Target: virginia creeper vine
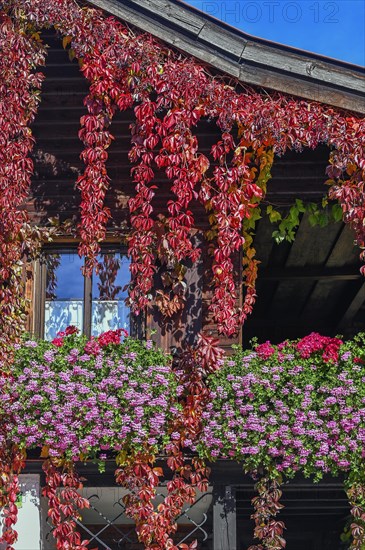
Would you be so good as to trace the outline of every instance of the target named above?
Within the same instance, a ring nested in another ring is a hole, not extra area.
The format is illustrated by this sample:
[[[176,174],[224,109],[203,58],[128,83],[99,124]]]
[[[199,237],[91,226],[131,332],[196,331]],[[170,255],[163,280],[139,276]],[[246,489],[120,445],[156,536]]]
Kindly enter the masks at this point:
[[[80,252],[87,257],[87,271],[96,265],[96,256],[105,234],[110,214],[103,204],[109,183],[106,169],[107,151],[113,137],[108,129],[116,110],[134,107],[136,121],[132,129],[131,161],[136,164],[132,170],[137,195],[130,199],[132,233],[129,244],[132,278],[129,303],[136,312],[142,309],[151,302],[158,245],[154,228],[152,200],[157,191],[155,168],[164,168],[176,199],[169,200],[166,238],[176,265],[190,258],[198,260],[199,250],[192,248],[190,235],[195,223],[189,203],[198,197],[209,210],[216,243],[213,254],[213,298],[210,307],[220,332],[230,335],[234,334],[252,309],[255,297],[254,282],[256,269],[251,251],[242,232],[242,225],[266,193],[258,181],[260,158],[271,152],[282,155],[287,149],[313,148],[324,142],[332,148],[328,173],[329,195],[339,201],[344,213],[344,219],[355,229],[360,249],[365,247],[364,212],[364,120],[324,105],[279,95],[262,94],[250,89],[238,91],[226,84],[223,78],[214,77],[192,59],[185,59],[147,35],[133,33],[113,18],[106,19],[96,10],[80,10],[76,3],[48,3],[34,2],[31,7],[21,0],[2,3],[9,22],[16,24],[21,13],[23,21],[29,18],[35,31],[45,26],[55,26],[80,62],[83,72],[90,81],[90,93],[85,102],[90,114],[82,116],[80,136],[86,146],[82,155],[87,167],[78,181],[81,194]],[[199,152],[199,143],[191,130],[203,119],[215,120],[223,137],[212,149],[210,159]],[[231,255],[243,248],[247,293],[242,309],[238,303],[238,285],[233,273]],[[42,61],[33,55],[33,65]],[[33,32],[32,43],[39,44]],[[32,166],[28,163],[26,172],[30,174]],[[20,43],[14,49],[23,50]]]
[[[210,308],[220,332],[230,336],[237,332],[254,306],[257,265],[251,243],[249,222],[265,194],[274,155],[326,143],[331,149],[328,172],[329,197],[340,202],[344,219],[355,231],[362,259],[365,259],[365,120],[332,107],[279,94],[261,93],[253,89],[235,89],[222,77],[214,76],[196,62],[168,48],[147,34],[135,33],[113,18],[107,18],[97,10],[80,8],[76,2],[65,0],[2,0],[0,4],[0,305],[2,361],[2,388],[10,369],[13,343],[18,340],[24,327],[24,303],[22,299],[22,255],[42,240],[42,233],[32,230],[23,206],[29,192],[33,165],[29,155],[34,144],[30,126],[36,115],[43,75],[35,70],[45,62],[46,50],[39,33],[42,29],[53,27],[79,61],[82,72],[91,84],[85,103],[88,112],[81,118],[80,138],[85,146],[82,156],[86,169],[77,182],[81,194],[80,251],[86,258],[86,272],[96,267],[100,243],[105,237],[110,213],[104,204],[109,182],[107,171],[108,150],[113,138],[109,128],[118,110],[134,109],[135,122],[131,128],[131,172],[136,194],[129,199],[132,229],[129,239],[132,281],[129,296],[130,305],[136,313],[149,305],[153,297],[153,279],[162,248],[181,275],[187,260],[198,261],[200,251],[192,245],[191,237],[196,225],[191,206],[196,199],[206,208],[211,226],[208,237],[212,242],[213,268],[213,295]],[[141,454],[117,474],[118,481],[133,486],[134,494],[128,505],[132,517],[136,518],[139,535],[146,545],[172,545],[170,535],[175,529],[174,518],[184,501],[193,498],[194,486],[206,486],[206,468],[200,461],[187,466],[182,451],[201,429],[200,416],[207,395],[202,373],[196,367],[198,359],[204,365],[210,353],[219,364],[219,354],[211,342],[203,340],[190,363],[185,357],[183,414],[176,441],[168,450],[170,465],[176,474],[168,487],[169,494],[158,513],[152,512],[152,499],[160,472],[154,469],[152,457]],[[72,517],[77,513],[74,503],[80,508],[88,505],[76,494],[79,481],[72,467],[61,472],[50,459],[46,464],[47,488],[59,548],[84,548],[87,542],[79,540]],[[18,449],[9,443],[1,422],[2,502],[5,506],[6,528],[3,538],[10,548],[17,538],[11,526],[16,522],[15,499],[23,457]],[[279,490],[274,481],[262,480],[258,486],[260,497],[255,503],[255,518],[265,523],[256,528],[264,548],[281,548],[282,525],[264,516],[268,511],[277,512]],[[166,204],[165,231],[155,231],[160,221],[151,204],[159,191],[158,170],[164,169],[172,196]],[[201,121],[217,124],[220,137],[208,155],[202,153],[194,130]],[[239,304],[239,283],[234,272],[233,257],[240,249],[243,255],[245,294],[243,304]],[[362,525],[353,527],[355,549],[363,538]],[[140,501],[150,513],[148,520],[140,515]],[[358,496],[355,487],[349,495],[355,503]],[[177,309],[165,305],[164,310],[173,314]],[[158,520],[165,526],[160,533],[156,527]],[[359,511],[354,503],[354,518]]]

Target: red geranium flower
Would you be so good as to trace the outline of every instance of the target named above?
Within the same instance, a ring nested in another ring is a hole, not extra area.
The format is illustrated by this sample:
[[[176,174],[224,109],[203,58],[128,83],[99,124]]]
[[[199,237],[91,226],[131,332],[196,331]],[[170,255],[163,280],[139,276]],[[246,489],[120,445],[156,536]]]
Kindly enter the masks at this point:
[[[101,349],[99,344],[95,338],[91,338],[86,344],[84,350],[87,354],[96,356],[97,355],[99,354]]]
[[[268,341],[262,344],[261,344],[256,347],[256,351],[259,357],[263,359],[267,359],[272,355],[275,353],[275,348],[271,345],[272,344]]]
[[[64,342],[62,337],[56,337],[50,342],[54,345],[58,347],[62,347]],[[61,334],[63,333],[59,333],[57,334]]]
[[[65,333],[66,336],[78,333],[79,331],[79,329],[75,326],[71,325],[66,328]]]
[[[319,351],[323,351],[322,357],[325,362],[331,361],[338,362],[338,352],[340,347],[343,343],[341,339],[323,336],[314,332],[303,338],[298,342],[296,347],[299,353],[302,358],[309,358],[311,354]]]
[[[121,341],[121,336],[128,336],[128,332],[124,329],[120,328],[115,330],[111,330],[101,334],[98,338],[98,343],[103,347],[108,345],[109,344],[119,344]]]

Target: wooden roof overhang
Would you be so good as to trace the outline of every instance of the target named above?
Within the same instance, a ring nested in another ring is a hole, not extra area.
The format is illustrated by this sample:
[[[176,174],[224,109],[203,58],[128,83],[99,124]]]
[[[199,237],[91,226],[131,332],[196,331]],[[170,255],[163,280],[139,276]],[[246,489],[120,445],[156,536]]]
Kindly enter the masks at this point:
[[[144,31],[148,32],[172,46],[237,80],[247,85],[253,85],[324,103],[365,115],[365,84],[364,71],[361,67],[252,36],[232,27],[186,4],[180,0],[89,0],[88,4],[99,8]]]

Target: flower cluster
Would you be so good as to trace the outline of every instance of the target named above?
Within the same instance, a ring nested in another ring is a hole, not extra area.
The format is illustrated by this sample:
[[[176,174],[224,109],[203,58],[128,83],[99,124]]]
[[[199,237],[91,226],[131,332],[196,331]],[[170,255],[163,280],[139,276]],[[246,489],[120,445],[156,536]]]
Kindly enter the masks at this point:
[[[110,344],[120,344],[121,342],[121,336],[128,337],[128,333],[125,329],[121,328],[120,329],[114,330],[110,330],[102,334],[97,338],[98,342],[101,347],[104,347]]]
[[[298,342],[296,348],[299,352],[300,356],[304,358],[308,358],[314,353],[318,351],[322,351],[322,357],[325,362],[332,361],[337,362],[339,349],[343,342],[340,339],[336,338],[325,337],[315,333],[312,333],[306,337],[305,337]]]
[[[25,455],[26,449],[42,447],[43,467],[46,474],[46,485],[42,493],[48,498],[48,514],[54,526],[53,532],[59,549],[70,547],[86,550],[88,541],[81,541],[74,519],[81,510],[90,504],[77,492],[82,485],[76,470],[77,460],[96,459],[102,469],[107,450],[112,452],[119,467],[116,471],[116,481],[128,490],[125,500],[126,512],[135,522],[138,536],[147,549],[174,548],[170,535],[177,530],[176,517],[180,515],[184,502],[194,502],[196,486],[203,491],[207,485],[205,465],[198,459],[193,460],[191,465],[186,464],[179,445],[181,434],[175,431],[184,429],[185,423],[177,425],[177,420],[184,417],[184,399],[189,402],[189,390],[183,386],[180,374],[173,371],[170,357],[156,349],[152,341],[140,342],[129,338],[123,329],[107,332],[91,340],[78,336],[76,327],[69,327],[52,342],[29,340],[15,346],[14,367],[11,378],[0,377],[0,408],[8,412],[6,425],[7,439]],[[155,455],[166,450],[171,456],[170,468],[174,470],[174,479],[167,484],[168,496],[155,512],[154,500],[159,479],[163,474],[161,468],[154,467]],[[12,499],[19,489],[16,476],[4,489],[4,513],[10,526],[17,522]],[[15,542],[16,531],[11,527],[0,542]],[[214,360],[214,346],[210,345],[210,354]],[[193,543],[180,548],[196,548]],[[5,440],[0,438],[0,444],[5,445]],[[199,398],[195,395],[196,409]],[[167,450],[172,441],[173,449]]]
[[[115,330],[110,330],[101,334],[97,338],[93,337],[88,341],[85,345],[84,351],[89,354],[96,356],[101,352],[101,349],[111,344],[120,344],[122,340],[122,337],[128,337],[128,333],[124,328],[120,328]],[[80,330],[73,326],[68,326],[65,331],[58,332],[56,338],[52,339],[52,344],[58,347],[62,347],[64,343],[64,338],[73,334],[77,334]]]
[[[279,472],[284,472],[290,477],[300,470],[317,478],[328,472],[336,474],[340,471],[359,471],[365,457],[365,372],[359,361],[363,361],[365,337],[360,335],[350,343],[342,344],[341,340],[312,334],[297,342],[288,342],[275,346],[268,342],[251,351],[237,354],[227,360],[223,368],[209,379],[211,399],[203,413],[203,429],[197,451],[213,459],[217,457],[231,457],[243,462],[246,471],[255,471],[274,467]]]
[[[172,542],[170,536],[176,528],[175,518],[184,502],[193,502],[196,487],[203,491],[207,485],[205,459],[229,458],[241,461],[245,471],[258,475],[263,474],[256,487],[259,496],[253,499],[256,538],[261,542],[252,549],[284,548],[283,523],[275,518],[280,509],[280,484],[283,476],[292,477],[299,471],[318,480],[323,474],[346,472],[346,486],[355,519],[351,527],[354,544],[363,544],[362,519],[356,516],[363,503],[363,463],[365,456],[365,333],[346,343],[314,333],[298,341],[286,341],[278,345],[267,342],[224,359],[213,338],[201,338],[196,349],[182,355],[173,368],[169,357],[155,347],[151,341],[141,342],[127,337],[120,343],[123,331],[111,331],[89,341],[70,326],[59,338],[63,344],[30,340],[16,346],[13,377],[0,377],[0,406],[7,439],[2,436],[0,445],[18,449],[16,473],[21,470],[26,449],[43,446],[44,468],[48,479],[46,490],[59,544],[78,536],[71,525],[76,508],[88,506],[78,495],[77,460],[93,457],[102,462],[107,451],[116,452],[116,481],[132,492],[126,500],[127,511],[136,523],[139,539],[149,548],[163,549]],[[165,500],[155,512],[153,501],[162,471],[154,466],[156,452],[167,454],[167,465],[175,472]],[[5,515],[10,526],[6,535],[8,541],[15,541],[13,525],[17,519],[12,500],[18,489],[17,477],[5,474],[2,491]],[[186,450],[197,452],[190,465],[186,458]],[[71,524],[69,534],[64,536],[64,526]]]
[[[56,347],[60,347],[63,345],[65,337],[73,334],[77,334],[80,330],[76,327],[71,325],[64,330],[66,331],[61,331],[57,333],[57,337],[52,340],[52,344],[58,346]]]
[[[149,345],[127,338],[120,344],[121,330],[104,333],[98,339],[87,342],[84,337],[78,337],[75,330],[68,329],[53,343],[28,340],[16,351],[12,381],[2,396],[2,407],[7,408],[12,403],[12,424],[9,429],[13,442],[23,448],[48,446],[50,456],[66,455],[76,461],[82,456],[95,456],[99,450],[138,450],[148,446],[157,450],[166,443],[168,431],[167,425],[177,410],[172,403],[177,391],[177,383],[166,356]]]

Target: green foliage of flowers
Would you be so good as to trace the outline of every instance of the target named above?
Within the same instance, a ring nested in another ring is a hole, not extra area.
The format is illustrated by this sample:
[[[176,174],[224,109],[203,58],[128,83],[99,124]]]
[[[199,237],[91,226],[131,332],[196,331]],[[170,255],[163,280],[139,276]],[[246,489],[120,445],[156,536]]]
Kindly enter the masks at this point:
[[[207,377],[208,398],[202,414],[202,430],[191,443],[191,449],[204,459],[231,458],[242,462],[246,472],[292,476],[299,471],[318,480],[326,473],[350,472],[351,483],[364,480],[365,433],[365,334],[360,334],[348,343],[313,333],[303,339],[275,345],[268,342],[244,351],[237,350],[223,361],[220,369]],[[143,342],[127,337],[120,344],[120,333],[110,332],[90,341],[71,332],[51,342],[26,340],[16,350],[12,380],[3,380],[1,403],[5,411],[10,411],[8,437],[21,448],[46,447],[50,456],[65,456],[74,460],[99,457],[108,451],[138,453],[148,449],[160,454],[170,447],[176,435],[173,427],[182,411],[181,397],[185,390],[178,377],[179,370],[173,371],[170,357],[155,347],[151,341]]]
[[[282,343],[274,346],[268,342],[255,347],[250,351],[238,352],[227,360],[219,371],[207,379],[212,398],[203,415],[203,427],[201,439],[198,445],[198,452],[208,458],[229,457],[243,462],[246,472],[270,472],[274,475],[283,472],[290,478],[299,471],[318,480],[326,473],[336,475],[342,471],[351,471],[351,479],[363,479],[365,450],[365,335],[361,334],[345,345],[339,339],[324,337],[314,333],[298,341]]]
[[[179,413],[179,405],[174,403],[177,392],[177,380],[172,371],[170,357],[155,347],[151,341],[144,342],[127,337],[121,344],[119,335],[113,331],[90,341],[73,333],[61,336],[52,342],[27,340],[16,350],[13,368],[13,378],[3,390],[2,405],[11,412],[8,436],[21,448],[45,447],[50,456],[65,456],[73,459],[103,457],[103,451],[139,452],[147,448],[153,452],[161,452],[169,439],[168,426],[173,416]]]

